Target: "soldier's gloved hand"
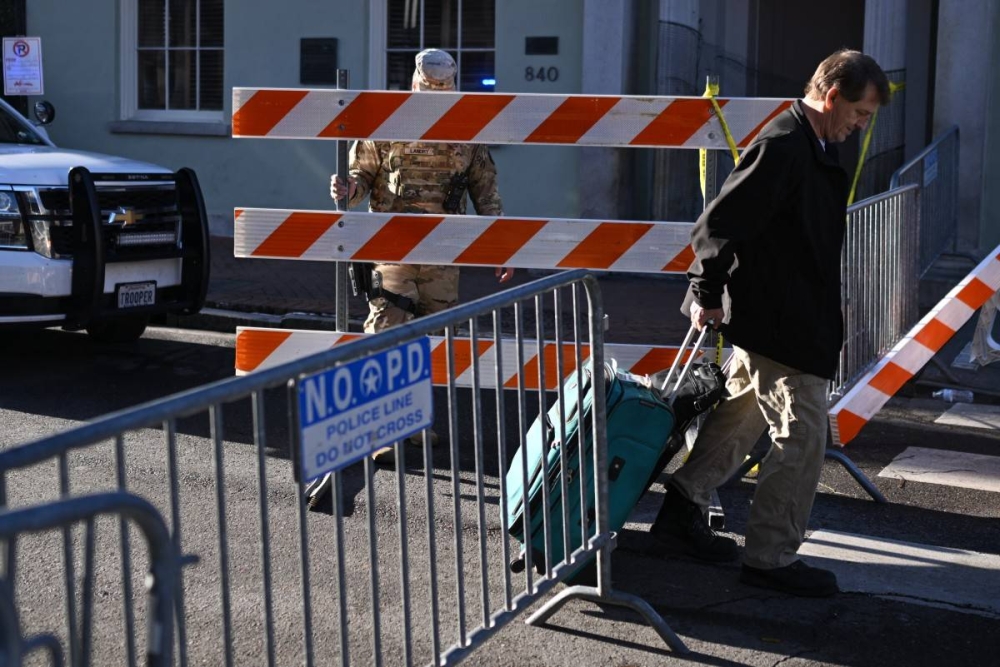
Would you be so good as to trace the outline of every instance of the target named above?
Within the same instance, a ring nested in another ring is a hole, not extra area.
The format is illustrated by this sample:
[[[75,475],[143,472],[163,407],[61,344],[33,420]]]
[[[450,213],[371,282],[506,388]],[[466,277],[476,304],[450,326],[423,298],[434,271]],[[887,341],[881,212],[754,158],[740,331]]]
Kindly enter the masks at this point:
[[[353,198],[357,188],[357,181],[355,177],[348,177],[346,182],[337,173],[331,176],[330,197],[337,200],[342,199],[346,196],[349,200]]]
[[[504,283],[510,280],[513,276],[515,271],[514,268],[502,267],[497,267],[495,270],[495,274],[498,278],[498,283]]]

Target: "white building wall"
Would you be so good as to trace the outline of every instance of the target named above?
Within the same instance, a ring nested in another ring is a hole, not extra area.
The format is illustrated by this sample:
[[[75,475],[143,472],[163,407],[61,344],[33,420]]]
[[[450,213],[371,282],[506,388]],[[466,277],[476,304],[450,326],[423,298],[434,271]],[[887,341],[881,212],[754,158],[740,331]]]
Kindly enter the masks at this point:
[[[1000,68],[995,65],[1000,62],[1000,8],[997,3],[993,3],[992,22],[989,31],[992,42],[989,46],[987,64],[984,73],[984,83],[988,90],[986,105],[983,153],[984,161],[981,183],[982,200],[980,220],[980,250],[988,251],[1000,245],[1000,190],[997,186],[1000,181],[1000,110]]]
[[[907,0],[866,0],[865,5],[864,30],[864,52],[874,58],[886,72],[904,70],[906,66],[906,42]]]
[[[980,224],[984,191],[996,185],[984,183],[984,161],[987,142],[987,117],[997,113],[989,109],[987,101],[991,77],[996,77],[996,61],[989,60],[996,33],[991,34],[1000,2],[970,2],[963,0],[940,0],[939,12],[933,128],[935,136],[952,125],[959,125],[961,162],[959,185],[959,215],[958,232],[960,249],[974,249],[980,247]]]
[[[602,44],[600,49],[588,48],[583,50],[582,94],[619,95],[626,93],[629,40],[631,3],[626,0],[584,0],[583,44]],[[599,148],[580,148],[579,178],[581,205],[581,216],[588,218],[617,219],[623,217],[619,200],[621,189],[621,177],[625,172],[625,164],[629,158],[627,149]]]
[[[583,0],[498,0],[496,7],[496,92],[581,94],[582,88],[581,62],[586,48],[583,42]],[[506,215],[549,217],[579,217],[581,208],[579,193],[579,168],[582,150],[575,147],[505,145],[491,148],[498,169],[500,190]],[[525,37],[552,36],[559,38],[559,55],[525,55]],[[553,81],[547,75],[544,81],[534,75],[541,68],[558,70],[558,77]],[[586,49],[594,49],[594,44],[587,44]],[[533,74],[526,74],[529,67]]]

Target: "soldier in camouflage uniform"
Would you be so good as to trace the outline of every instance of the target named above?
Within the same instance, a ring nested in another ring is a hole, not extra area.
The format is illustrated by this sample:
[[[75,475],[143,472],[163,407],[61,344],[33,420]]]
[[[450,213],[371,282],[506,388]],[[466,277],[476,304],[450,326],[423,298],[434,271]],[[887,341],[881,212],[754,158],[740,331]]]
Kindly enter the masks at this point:
[[[349,194],[348,205],[355,205],[370,195],[370,211],[445,215],[443,204],[450,191],[453,177],[466,174],[469,192],[478,215],[502,216],[502,205],[497,188],[495,166],[486,145],[412,142],[387,142],[359,141],[351,148],[349,176],[346,183],[335,174],[331,182],[331,196],[339,199]],[[409,312],[380,297],[370,300],[370,312],[364,327],[366,332],[373,333],[404,322],[414,317],[437,312],[457,304],[459,271],[456,266],[377,264],[374,269],[381,274],[383,289],[412,300],[416,313]],[[418,54],[412,82],[413,90],[455,90],[456,64],[448,53],[437,49],[427,49]],[[506,282],[513,274],[513,270],[497,268],[499,282]],[[463,195],[455,213],[466,213],[466,199]]]
[[[368,195],[371,211],[414,214],[447,214],[443,205],[451,189],[453,177],[466,174],[468,191],[479,216],[502,216],[502,204],[498,193],[495,165],[486,145],[448,143],[359,141],[351,148],[347,183],[336,174],[331,177],[331,198],[340,199],[347,196],[349,206],[358,204]],[[438,312],[458,303],[459,268],[455,266],[376,264],[375,271],[381,273],[382,289],[412,301],[415,312],[403,309],[383,297],[372,298],[369,303],[370,312],[364,326],[366,332],[375,333],[417,317]],[[455,91],[456,63],[446,51],[428,49],[417,54],[411,89],[421,91]],[[496,268],[499,283],[507,282],[513,275],[513,269]],[[377,461],[388,462],[391,454],[391,449],[374,453]],[[466,198],[463,194],[454,213],[466,214]]]

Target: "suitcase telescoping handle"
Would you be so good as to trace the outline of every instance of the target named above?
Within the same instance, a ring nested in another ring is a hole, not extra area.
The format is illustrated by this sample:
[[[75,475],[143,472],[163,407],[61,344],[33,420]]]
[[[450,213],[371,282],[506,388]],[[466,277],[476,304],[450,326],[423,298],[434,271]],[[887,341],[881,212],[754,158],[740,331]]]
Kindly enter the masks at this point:
[[[670,401],[679,388],[694,362],[715,320],[708,320],[698,336],[681,371],[669,392],[663,396],[663,400]],[[696,326],[692,324],[677,355],[666,376],[660,389],[661,393],[668,387],[683,359],[685,352],[698,332]]]

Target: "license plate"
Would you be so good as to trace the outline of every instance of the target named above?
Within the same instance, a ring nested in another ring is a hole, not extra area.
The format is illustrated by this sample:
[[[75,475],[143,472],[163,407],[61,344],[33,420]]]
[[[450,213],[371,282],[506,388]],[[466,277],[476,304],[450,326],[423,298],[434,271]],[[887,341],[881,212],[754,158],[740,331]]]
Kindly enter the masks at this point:
[[[116,290],[117,298],[117,304],[119,309],[124,309],[148,306],[154,305],[156,296],[156,282],[142,282],[138,283],[131,283],[118,285]]]

